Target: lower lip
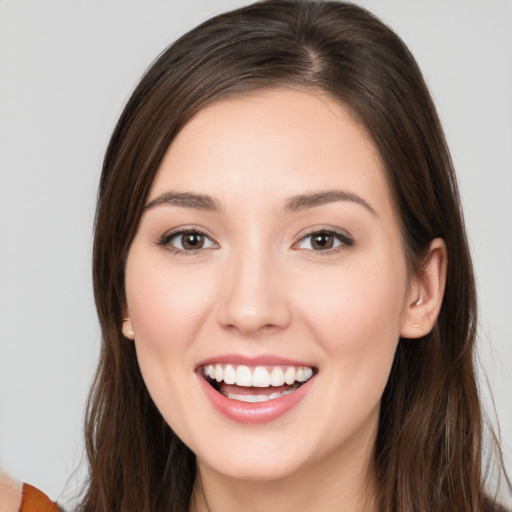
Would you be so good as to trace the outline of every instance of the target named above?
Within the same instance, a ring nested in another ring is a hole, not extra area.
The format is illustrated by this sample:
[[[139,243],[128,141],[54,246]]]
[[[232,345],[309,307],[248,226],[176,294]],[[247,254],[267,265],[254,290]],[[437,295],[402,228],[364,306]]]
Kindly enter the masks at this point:
[[[294,391],[281,397],[263,402],[251,403],[230,399],[215,390],[205,379],[199,375],[197,376],[206,395],[215,409],[229,419],[242,424],[258,424],[270,422],[277,419],[294,407],[304,398],[311,388],[314,377]]]

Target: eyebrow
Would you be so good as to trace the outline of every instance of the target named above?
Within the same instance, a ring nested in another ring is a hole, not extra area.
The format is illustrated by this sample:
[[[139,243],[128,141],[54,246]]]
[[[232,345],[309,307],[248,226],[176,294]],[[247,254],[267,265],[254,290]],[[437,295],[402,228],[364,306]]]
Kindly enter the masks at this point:
[[[369,212],[378,217],[378,215],[374,209],[365,199],[354,193],[341,190],[330,190],[313,193],[297,195],[290,198],[286,203],[284,208],[284,212],[294,212],[304,210],[329,203],[341,201],[346,201],[358,204],[366,208]]]
[[[162,205],[169,205],[200,210],[216,212],[220,211],[222,209],[220,203],[215,199],[210,196],[188,192],[181,192],[169,191],[161,194],[149,202],[145,207],[146,210]]]
[[[288,213],[300,211],[316,207],[325,204],[341,201],[346,201],[358,204],[366,208],[369,212],[378,217],[377,213],[367,201],[355,193],[339,190],[330,190],[313,193],[296,195],[290,198],[286,201],[284,208],[284,213]],[[168,205],[207,211],[214,212],[218,212],[223,209],[219,201],[208,195],[186,192],[167,191],[161,194],[149,202],[145,207],[146,210],[162,205]]]

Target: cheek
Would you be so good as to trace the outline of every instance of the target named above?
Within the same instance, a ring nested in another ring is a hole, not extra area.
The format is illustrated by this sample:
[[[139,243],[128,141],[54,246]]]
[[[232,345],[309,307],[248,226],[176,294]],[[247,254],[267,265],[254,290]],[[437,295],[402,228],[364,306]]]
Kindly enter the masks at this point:
[[[170,266],[162,265],[151,265],[143,266],[133,262],[134,272],[130,272],[130,259],[127,266],[126,289],[127,303],[135,334],[138,341],[146,346],[147,350],[162,352],[179,350],[187,346],[196,337],[201,326],[200,320],[205,314],[210,302],[208,298],[210,294],[207,280],[203,276],[195,274],[191,276],[189,272],[173,272]]]
[[[341,270],[337,275],[332,274],[323,281],[318,279],[316,285],[324,289],[324,293],[306,293],[306,289],[297,292],[307,300],[302,307],[308,327],[324,354],[322,371],[325,385],[325,396],[330,398],[329,402],[337,404],[332,413],[333,417],[326,429],[325,436],[335,438],[358,431],[363,423],[377,421],[380,401],[389,376],[398,341],[407,281],[406,265],[382,265],[382,260],[380,266],[368,265]]]
[[[325,352],[330,356],[339,357],[344,366],[357,368],[357,359],[368,363],[372,361],[376,367],[385,366],[391,361],[399,338],[407,286],[407,272],[405,261],[390,257],[386,259],[380,258],[378,262],[370,260],[352,265],[342,266],[334,272],[325,273],[325,276],[318,275],[315,283],[316,292],[305,286],[296,292],[296,296],[304,298],[301,307],[303,315]]]
[[[177,271],[160,258],[149,258],[135,247],[131,252],[127,262],[125,284],[128,310],[135,334],[135,344],[139,366],[146,385],[156,405],[168,423],[179,429],[190,410],[199,407],[189,393],[188,387],[194,370],[194,352],[191,348],[203,327],[209,306],[209,281],[199,273]]]

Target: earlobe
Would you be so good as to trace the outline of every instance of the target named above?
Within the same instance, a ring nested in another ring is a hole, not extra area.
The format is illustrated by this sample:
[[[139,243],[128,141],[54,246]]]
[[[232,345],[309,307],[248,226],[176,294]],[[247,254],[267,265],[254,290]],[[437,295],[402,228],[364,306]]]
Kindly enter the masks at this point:
[[[410,288],[408,296],[400,334],[404,338],[419,338],[428,334],[434,326],[440,311],[443,299],[446,281],[447,259],[446,243],[440,238],[436,238],[431,242],[426,260]]]
[[[124,318],[123,320],[122,331],[123,335],[128,339],[132,340],[133,341],[135,337],[135,333],[134,333],[130,318]]]
[[[128,318],[124,318],[123,321],[122,331],[124,336],[128,339],[133,341],[135,337],[135,334],[131,325],[131,320]]]
[[[135,335],[132,324],[130,316],[126,305],[123,308],[123,317],[122,332],[124,336],[125,337],[133,341],[135,337]]]

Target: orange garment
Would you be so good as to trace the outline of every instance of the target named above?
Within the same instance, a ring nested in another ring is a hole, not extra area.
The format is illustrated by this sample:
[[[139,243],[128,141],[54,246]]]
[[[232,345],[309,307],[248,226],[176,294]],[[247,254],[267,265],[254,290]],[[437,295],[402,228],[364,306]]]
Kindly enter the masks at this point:
[[[24,483],[22,493],[22,500],[20,512],[61,512],[61,509],[44,494],[36,488],[28,484]]]

